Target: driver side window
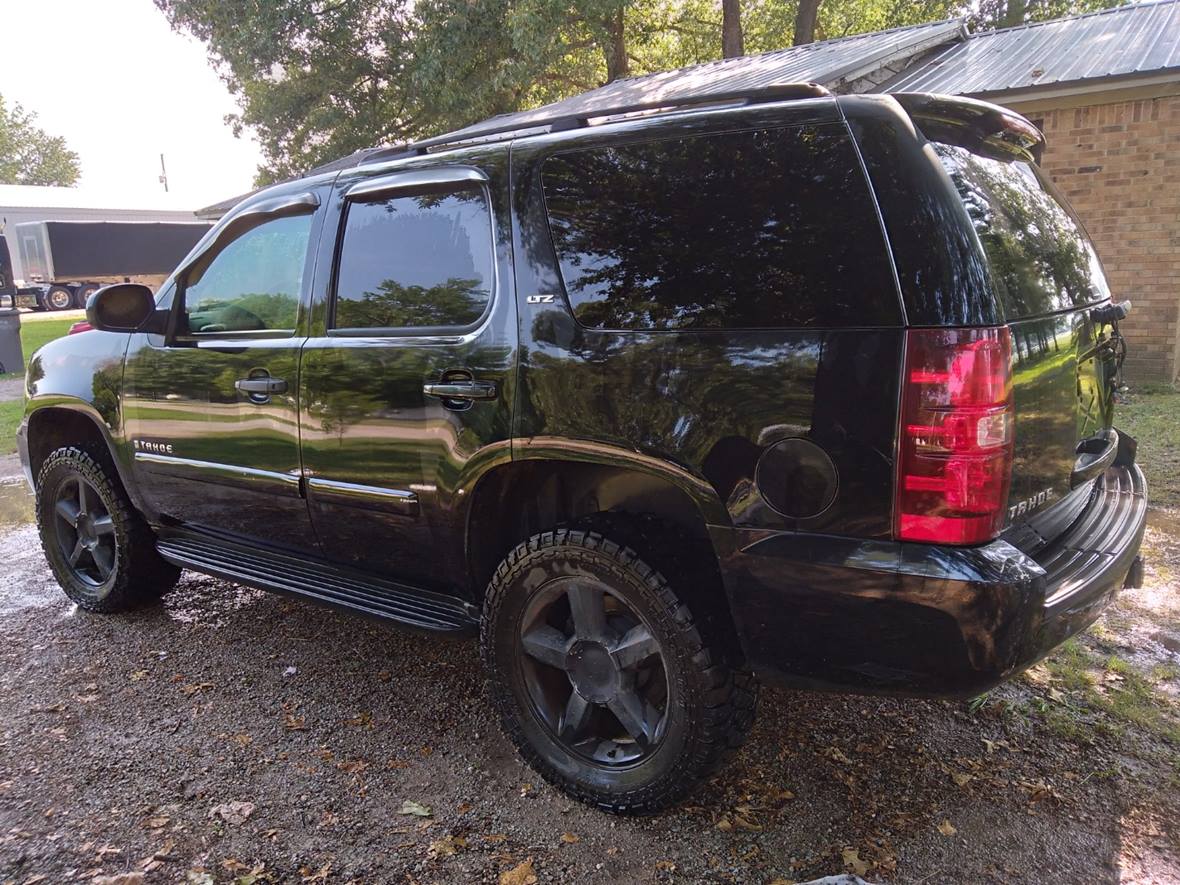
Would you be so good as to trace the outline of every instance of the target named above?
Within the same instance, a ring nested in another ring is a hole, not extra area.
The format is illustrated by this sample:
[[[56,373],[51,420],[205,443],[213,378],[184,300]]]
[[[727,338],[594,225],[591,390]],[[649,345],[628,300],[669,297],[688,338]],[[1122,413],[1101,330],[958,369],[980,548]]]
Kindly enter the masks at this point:
[[[294,331],[307,255],[313,214],[273,218],[250,229],[224,247],[205,268],[192,272],[185,282],[183,310],[187,331],[193,335],[261,331]]]

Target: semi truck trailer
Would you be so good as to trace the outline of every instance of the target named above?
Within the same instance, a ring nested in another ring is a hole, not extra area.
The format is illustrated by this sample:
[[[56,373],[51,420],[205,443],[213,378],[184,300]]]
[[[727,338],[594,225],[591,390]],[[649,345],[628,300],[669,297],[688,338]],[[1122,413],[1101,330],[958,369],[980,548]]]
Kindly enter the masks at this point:
[[[136,282],[156,288],[208,230],[211,225],[203,222],[125,222],[42,221],[16,224],[14,230],[25,277],[17,288],[15,298],[17,306],[46,310],[61,310],[85,306],[87,297],[103,285],[118,282]]]

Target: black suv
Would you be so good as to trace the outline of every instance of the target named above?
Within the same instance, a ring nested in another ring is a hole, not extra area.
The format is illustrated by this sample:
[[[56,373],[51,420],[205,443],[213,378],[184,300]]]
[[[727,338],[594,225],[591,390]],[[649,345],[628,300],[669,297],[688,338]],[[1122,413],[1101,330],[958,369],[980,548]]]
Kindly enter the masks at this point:
[[[498,124],[404,148],[373,150],[247,198],[216,225],[157,294],[127,284],[100,290],[87,307],[93,330],[48,344],[31,360],[19,450],[34,488],[44,552],[67,595],[87,611],[117,612],[160,597],[186,568],[439,633],[479,631],[492,694],[510,738],[543,776],[578,798],[615,811],[652,811],[681,797],[745,737],[754,717],[757,677],[828,690],[971,697],[1019,671],[1092,622],[1121,586],[1137,581],[1147,496],[1133,441],[1111,427],[1126,305],[1114,305],[1086,233],[1036,165],[1041,135],[1026,119],[991,104],[927,95],[837,97],[806,85],[751,93],[719,106],[613,109],[594,118],[535,121],[526,132]]]

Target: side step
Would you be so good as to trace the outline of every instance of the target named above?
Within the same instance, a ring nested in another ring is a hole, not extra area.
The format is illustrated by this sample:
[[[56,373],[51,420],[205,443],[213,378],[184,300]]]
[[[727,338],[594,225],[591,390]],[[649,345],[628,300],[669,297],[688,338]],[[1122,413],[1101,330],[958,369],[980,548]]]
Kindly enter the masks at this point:
[[[430,632],[469,634],[478,629],[478,610],[472,604],[451,596],[421,590],[357,570],[287,553],[253,547],[203,533],[185,532],[165,535],[158,540],[157,549],[161,556],[172,564],[261,589],[286,594],[375,618],[395,621],[405,626]]]

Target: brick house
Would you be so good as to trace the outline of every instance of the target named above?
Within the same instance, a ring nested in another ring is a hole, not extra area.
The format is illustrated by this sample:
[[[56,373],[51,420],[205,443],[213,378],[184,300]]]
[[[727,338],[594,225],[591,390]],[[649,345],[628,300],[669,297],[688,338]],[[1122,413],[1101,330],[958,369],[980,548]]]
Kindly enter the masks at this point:
[[[1054,21],[971,35],[954,41],[871,91],[924,91],[962,94],[994,101],[1023,113],[1044,131],[1047,145],[1040,162],[1077,210],[1095,242],[1116,298],[1131,298],[1135,310],[1123,329],[1130,346],[1125,375],[1133,382],[1176,380],[1180,375],[1180,2],[1176,0],[1140,3]]]

